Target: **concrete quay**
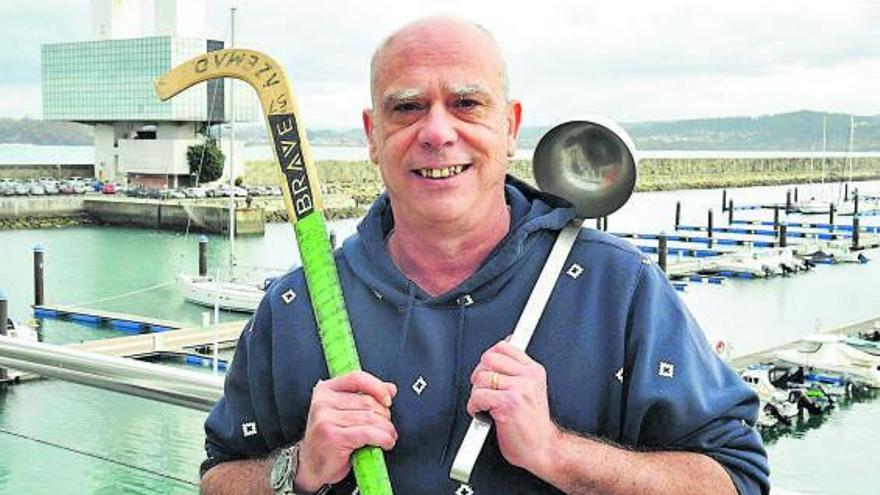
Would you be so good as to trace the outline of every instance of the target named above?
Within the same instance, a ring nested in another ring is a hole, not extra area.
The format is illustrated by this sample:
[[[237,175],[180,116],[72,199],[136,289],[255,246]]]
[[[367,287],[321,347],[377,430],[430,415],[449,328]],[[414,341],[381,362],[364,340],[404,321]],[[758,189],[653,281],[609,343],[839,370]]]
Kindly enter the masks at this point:
[[[85,198],[83,205],[84,211],[104,223],[113,225],[132,226],[156,229],[196,231],[225,234],[229,229],[229,205],[205,203],[188,200],[155,200],[119,197],[101,197],[99,198]],[[263,234],[265,230],[265,212],[263,208],[235,208],[236,234]]]
[[[83,196],[0,197],[0,228],[41,228],[99,222],[114,225],[159,229],[227,234],[229,221],[229,198],[183,199],[160,200],[90,193]],[[251,208],[245,207],[243,198],[236,198],[236,234],[264,234],[265,222],[288,221],[282,197],[253,197]],[[323,194],[324,212],[328,219],[357,217],[364,214],[364,210],[356,204],[355,200],[344,194]]]
[[[84,200],[89,196],[62,196],[50,196],[32,197],[0,196],[0,219],[33,218],[41,218],[75,216],[84,213]]]
[[[104,224],[182,231],[186,230],[200,232],[227,234],[229,229],[229,198],[196,200],[157,200],[95,194],[80,196],[0,197],[0,225],[16,221],[53,219],[65,219],[86,216]],[[236,234],[253,234],[261,235],[265,232],[266,213],[263,207],[242,208],[243,200],[237,200],[236,214]],[[34,227],[39,227],[43,223],[34,221]]]

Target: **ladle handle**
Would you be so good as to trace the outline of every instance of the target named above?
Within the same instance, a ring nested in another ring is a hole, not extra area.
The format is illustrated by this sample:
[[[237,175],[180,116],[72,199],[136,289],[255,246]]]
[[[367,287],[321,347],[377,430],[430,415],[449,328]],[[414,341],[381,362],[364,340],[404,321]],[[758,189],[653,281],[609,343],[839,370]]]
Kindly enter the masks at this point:
[[[578,236],[583,220],[576,217],[559,234],[544,265],[536,283],[522,312],[509,342],[520,350],[525,351],[531,339],[569,254]],[[473,419],[457,452],[450,473],[450,477],[463,483],[468,483],[475,464],[492,424],[490,414],[478,413]]]

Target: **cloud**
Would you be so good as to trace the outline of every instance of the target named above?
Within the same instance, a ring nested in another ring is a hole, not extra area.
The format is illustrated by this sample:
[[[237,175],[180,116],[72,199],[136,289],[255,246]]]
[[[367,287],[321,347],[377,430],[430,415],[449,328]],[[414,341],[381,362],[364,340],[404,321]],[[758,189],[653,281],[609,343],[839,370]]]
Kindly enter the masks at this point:
[[[0,117],[5,117],[9,116],[17,118],[27,117],[34,119],[42,118],[41,107],[41,88],[32,84],[2,84],[0,87],[0,94],[2,94],[2,98],[0,98]]]
[[[393,29],[411,19],[434,13],[458,14],[486,25],[496,35],[508,58],[512,92],[526,104],[526,123],[551,124],[560,113],[602,113],[629,121],[706,116],[761,114],[804,108],[879,114],[880,104],[869,81],[877,81],[880,5],[873,1],[743,0],[736,2],[710,2],[691,0],[588,2],[577,0],[543,0],[539,2],[390,0],[315,2],[291,2],[287,0],[209,0],[209,18],[214,38],[229,38],[229,5],[238,4],[236,31],[238,45],[264,50],[284,64],[297,91],[305,120],[319,126],[359,127],[359,112],[367,100],[368,64],[373,48]],[[39,46],[43,43],[90,38],[89,0],[55,0],[0,7],[0,43],[7,48],[8,64],[0,78],[0,95],[7,96],[9,85],[40,84]],[[14,107],[39,108],[38,90],[35,101],[0,107],[5,116]]]

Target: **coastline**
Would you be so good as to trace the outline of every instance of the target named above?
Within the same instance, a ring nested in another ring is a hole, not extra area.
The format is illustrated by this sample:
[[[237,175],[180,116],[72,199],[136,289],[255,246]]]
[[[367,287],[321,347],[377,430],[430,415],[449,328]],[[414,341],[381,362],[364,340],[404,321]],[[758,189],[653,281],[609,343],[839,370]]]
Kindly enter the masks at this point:
[[[640,162],[636,192],[749,187],[758,186],[798,185],[823,182],[830,184],[850,180],[855,183],[880,179],[880,158],[863,158],[847,163],[842,160],[830,160],[824,166],[809,159],[770,159],[760,160],[738,159],[645,159]],[[378,167],[366,161],[318,161],[317,166],[322,185],[324,208],[327,219],[348,219],[362,217],[383,188]],[[62,228],[86,225],[102,225],[101,221],[72,204],[75,200],[65,196],[45,196],[38,198],[8,198],[0,208],[0,230]],[[272,185],[277,177],[273,161],[248,161],[243,177],[246,185]],[[253,197],[253,206],[265,209],[265,222],[287,222],[287,212],[280,197]],[[509,166],[509,173],[535,186],[530,160],[513,160]],[[169,200],[174,203],[185,201],[194,204],[226,204],[227,200]],[[9,212],[11,201],[28,207]],[[236,199],[241,208],[245,205],[243,199]]]

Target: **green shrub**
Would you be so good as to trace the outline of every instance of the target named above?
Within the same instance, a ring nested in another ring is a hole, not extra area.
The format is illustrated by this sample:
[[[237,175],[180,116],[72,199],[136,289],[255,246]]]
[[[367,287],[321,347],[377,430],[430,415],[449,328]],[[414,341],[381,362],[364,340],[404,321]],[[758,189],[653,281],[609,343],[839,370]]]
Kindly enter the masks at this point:
[[[212,182],[220,178],[222,174],[225,160],[225,156],[217,145],[215,139],[208,139],[202,144],[197,144],[189,146],[187,150],[187,161],[189,165],[191,174],[196,175],[198,183]]]

